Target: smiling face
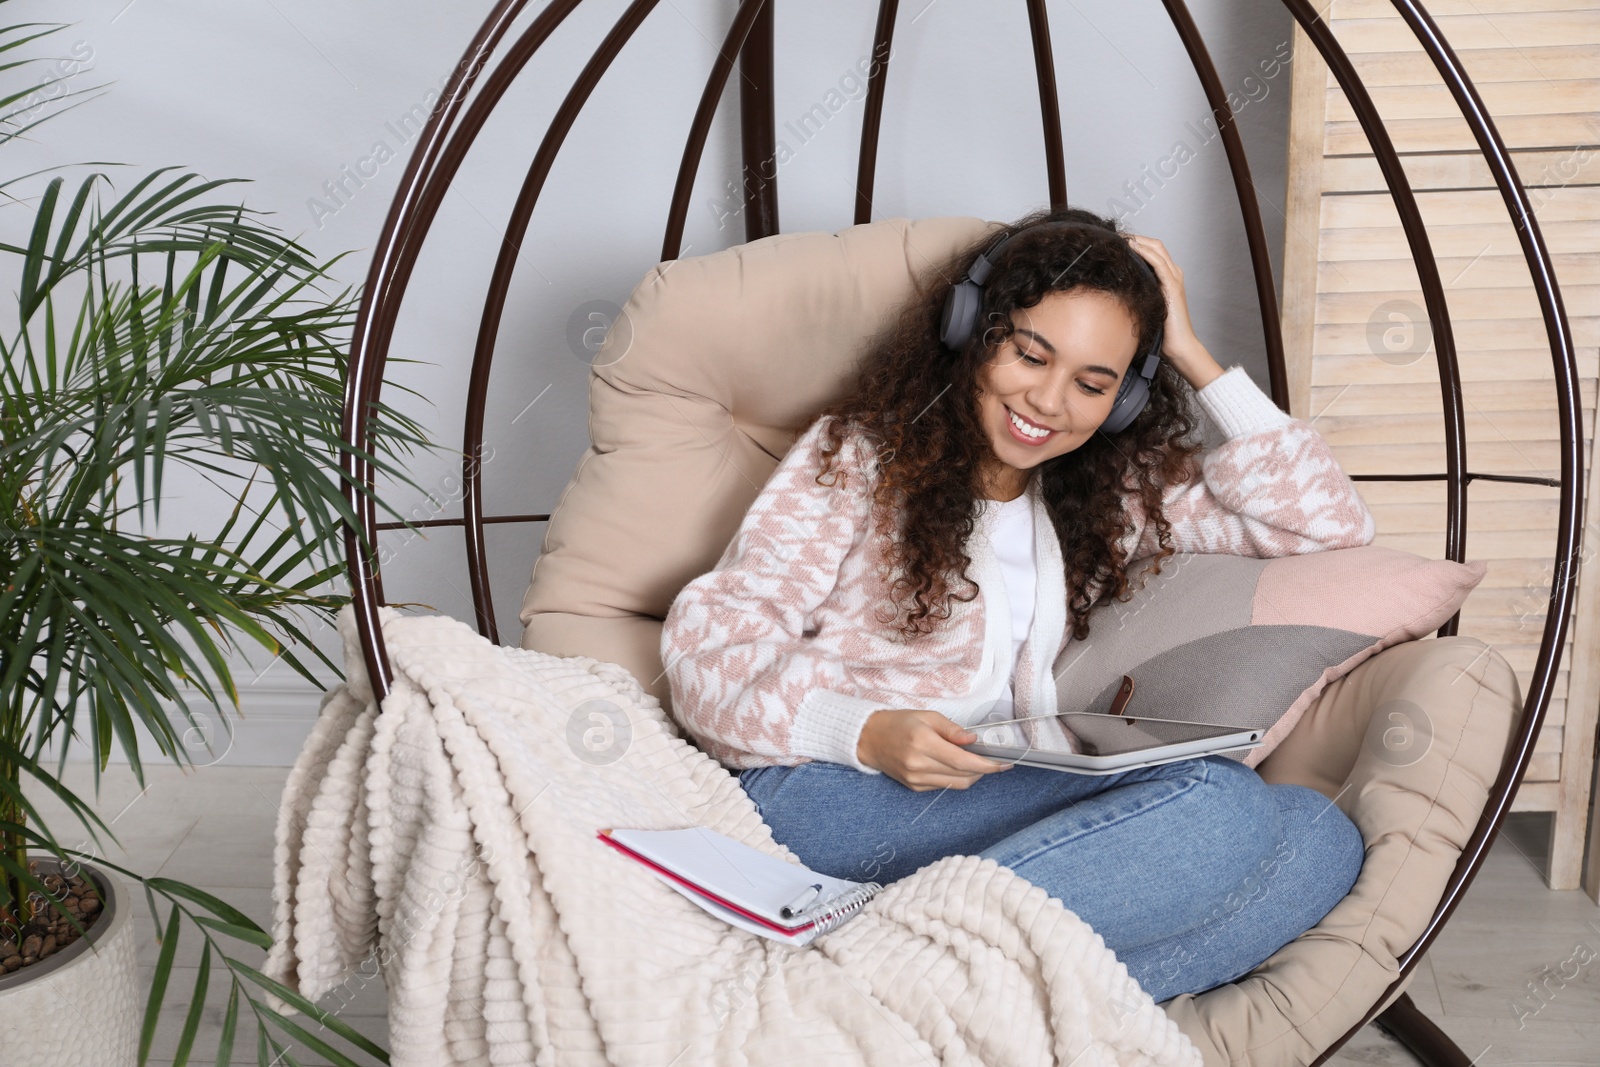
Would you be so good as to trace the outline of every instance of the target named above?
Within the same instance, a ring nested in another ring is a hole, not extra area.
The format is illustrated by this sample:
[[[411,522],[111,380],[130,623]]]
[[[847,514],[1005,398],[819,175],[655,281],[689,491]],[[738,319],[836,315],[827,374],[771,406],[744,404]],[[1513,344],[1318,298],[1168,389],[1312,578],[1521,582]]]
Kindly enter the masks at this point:
[[[999,464],[986,471],[981,496],[1007,501],[1023,493],[1032,468],[1047,460],[1072,451],[1089,439],[1110,413],[1117,391],[1137,352],[1138,328],[1133,315],[1116,297],[1098,290],[1077,289],[1050,292],[1032,307],[1012,311],[1013,332],[978,370],[980,416]]]

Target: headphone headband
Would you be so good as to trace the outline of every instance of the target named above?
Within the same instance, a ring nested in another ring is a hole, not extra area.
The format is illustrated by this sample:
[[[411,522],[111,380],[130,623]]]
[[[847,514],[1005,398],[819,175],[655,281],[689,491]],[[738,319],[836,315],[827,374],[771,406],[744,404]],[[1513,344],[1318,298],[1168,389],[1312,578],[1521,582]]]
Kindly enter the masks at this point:
[[[982,303],[983,288],[1005,249],[1018,234],[1046,227],[1069,227],[1093,230],[1120,237],[1116,232],[1093,224],[1066,220],[1049,220],[999,235],[983,250],[947,295],[941,316],[940,341],[948,349],[958,353],[964,350],[973,337]],[[1116,432],[1127,427],[1147,404],[1152,380],[1160,364],[1164,327],[1158,323],[1151,345],[1133,360],[1128,372],[1124,375],[1110,413],[1100,427],[1104,432]],[[1159,280],[1145,259],[1130,247],[1129,251],[1138,267],[1159,286]]]

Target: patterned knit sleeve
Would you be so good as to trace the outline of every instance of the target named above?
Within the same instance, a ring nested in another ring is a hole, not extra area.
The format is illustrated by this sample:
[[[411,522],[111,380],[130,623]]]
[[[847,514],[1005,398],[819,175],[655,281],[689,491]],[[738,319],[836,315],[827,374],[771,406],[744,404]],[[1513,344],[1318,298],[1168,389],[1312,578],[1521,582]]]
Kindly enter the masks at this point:
[[[1163,512],[1172,526],[1171,541],[1177,552],[1216,553],[1263,558],[1287,556],[1371,544],[1376,534],[1375,520],[1349,476],[1341,468],[1328,444],[1306,421],[1290,417],[1256,386],[1241,366],[1234,366],[1196,392],[1197,402],[1226,437],[1225,442],[1199,456],[1200,477],[1169,488],[1163,498]],[[1159,551],[1154,525],[1143,521],[1136,497],[1131,503],[1142,527],[1133,560]]]
[[[834,591],[844,558],[868,533],[871,505],[865,447],[858,435],[846,435],[824,484],[818,484],[824,423],[820,418],[790,448],[744,517],[737,532],[713,570],[690,581],[675,598],[663,623],[661,649],[676,717],[709,755],[733,765],[825,759],[870,771],[856,760],[853,740],[866,717],[883,705],[858,697],[843,660],[815,643],[807,632],[812,614]]]

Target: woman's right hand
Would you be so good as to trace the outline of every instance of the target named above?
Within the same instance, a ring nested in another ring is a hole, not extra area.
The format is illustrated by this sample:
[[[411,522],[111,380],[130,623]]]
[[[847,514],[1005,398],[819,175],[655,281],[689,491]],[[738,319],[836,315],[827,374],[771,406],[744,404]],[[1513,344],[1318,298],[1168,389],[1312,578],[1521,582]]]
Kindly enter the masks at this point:
[[[960,747],[976,740],[978,735],[935,711],[924,709],[882,709],[872,713],[862,726],[856,754],[860,762],[886,774],[916,792],[944,788],[965,789],[984,774],[1007,769],[1013,765],[983,757]]]

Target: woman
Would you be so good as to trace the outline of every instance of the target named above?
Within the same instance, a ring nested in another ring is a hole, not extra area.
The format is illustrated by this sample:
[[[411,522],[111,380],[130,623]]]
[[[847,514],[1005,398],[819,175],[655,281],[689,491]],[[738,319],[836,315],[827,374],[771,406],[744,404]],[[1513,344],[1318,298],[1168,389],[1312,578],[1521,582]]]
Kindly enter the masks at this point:
[[[666,615],[661,648],[679,721],[704,749],[733,769],[777,838],[810,867],[843,878],[891,882],[949,854],[985,855],[1055,896],[1094,928],[1156,1001],[1234,980],[1319,921],[1352,887],[1364,857],[1360,832],[1325,796],[1304,787],[1267,784],[1242,762],[1217,755],[1096,777],[1001,763],[966,750],[981,722],[1056,711],[1052,666],[1067,641],[1088,636],[1090,608],[1105,595],[1127,599],[1129,562],[1189,551],[1273,557],[1371,543],[1373,517],[1319,435],[1279,410],[1237,366],[1224,372],[1192,332],[1180,271],[1158,239],[1120,234],[1111,220],[1072,208],[1037,212],[1016,223],[982,290],[977,325],[956,352],[940,346],[948,286],[995,242],[987,236],[932,273],[865,361],[856,387],[802,432],[750,509],[715,569],[685,586]],[[1162,351],[1139,414],[1118,431],[1103,430],[1124,377],[1147,370],[1146,351]],[[1184,382],[1226,440],[1201,459]]]

